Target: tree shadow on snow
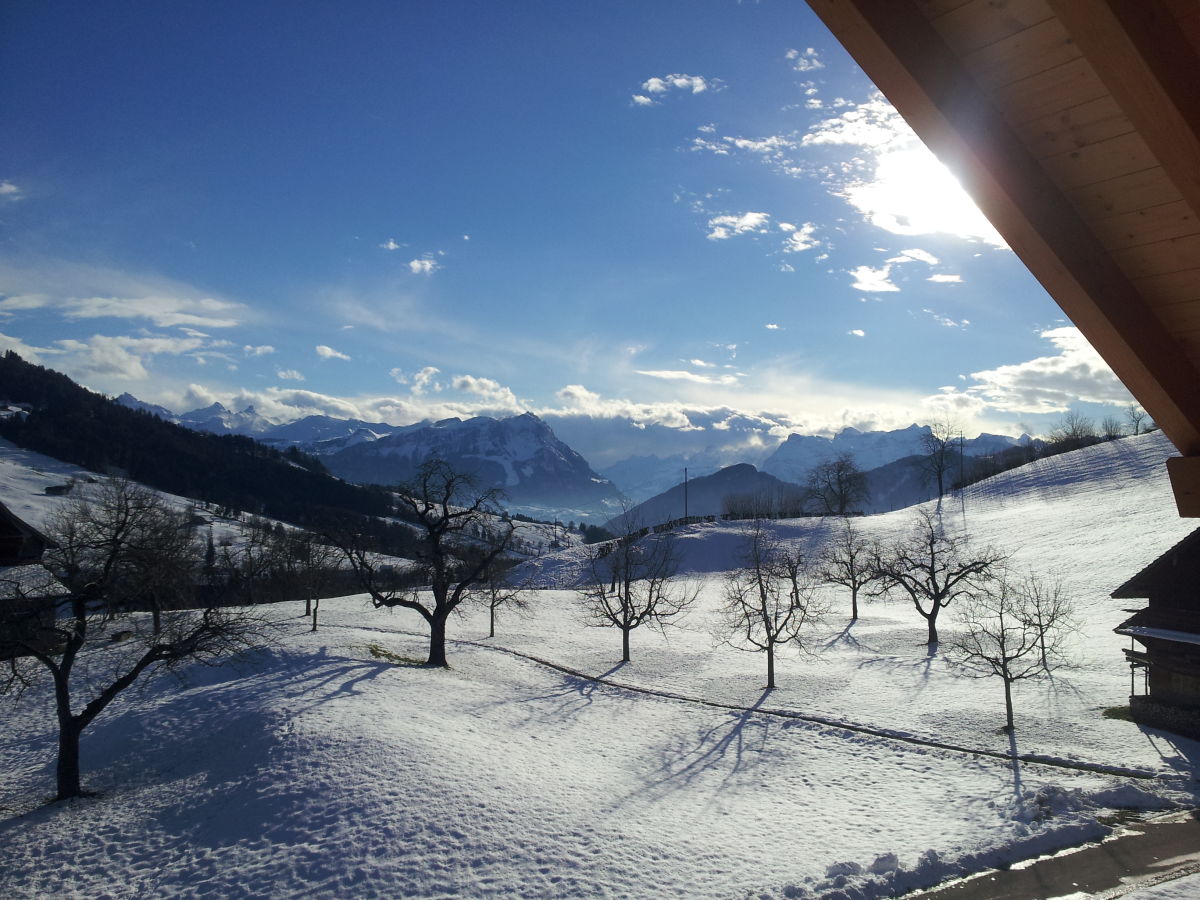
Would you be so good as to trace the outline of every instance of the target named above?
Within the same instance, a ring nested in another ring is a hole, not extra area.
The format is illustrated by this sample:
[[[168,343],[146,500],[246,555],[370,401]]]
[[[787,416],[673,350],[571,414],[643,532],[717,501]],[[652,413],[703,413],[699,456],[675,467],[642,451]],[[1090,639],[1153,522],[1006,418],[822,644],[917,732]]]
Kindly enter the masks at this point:
[[[1139,729],[1166,766],[1175,771],[1194,777],[1200,770],[1200,742],[1166,731],[1139,724]]]
[[[769,718],[755,714],[773,691],[766,688],[753,704],[744,710],[732,711],[715,724],[700,730],[695,742],[681,737],[662,752],[660,766],[645,782],[645,787],[623,799],[618,805],[634,798],[642,799],[692,787],[712,773],[722,772],[715,791],[721,790],[746,769],[754,764],[765,747],[772,724],[783,727]]]
[[[823,650],[830,650],[842,644],[855,650],[872,653],[879,652],[874,648],[865,645],[852,634],[852,630],[857,623],[857,620],[850,620],[842,631],[831,637],[823,644]]]
[[[526,722],[545,721],[559,721],[565,718],[579,715],[592,704],[597,690],[605,686],[600,681],[610,678],[629,664],[624,660],[594,678],[583,677],[563,674],[560,685],[547,692],[523,696],[515,700],[506,699],[486,704],[481,708],[512,705],[516,701],[525,708]]]
[[[918,693],[926,687],[929,681],[934,663],[938,658],[938,644],[920,644],[924,652],[919,657],[907,658],[892,656],[878,656],[860,661],[856,667],[860,669],[880,669],[896,673],[910,673],[916,676],[916,681],[913,686]]]
[[[1020,755],[1017,745],[1015,731],[1010,731],[1008,734],[1012,774],[1013,778],[1013,793],[1015,799],[1020,800],[1022,793],[1022,775]]]
[[[84,732],[81,744],[83,784],[101,794],[208,775],[216,760],[234,753],[251,765],[291,728],[291,719],[309,709],[360,692],[361,683],[395,667],[390,664],[329,655],[324,647],[311,653],[261,651],[236,665],[192,666],[177,680],[161,676],[119,699]],[[45,765],[32,775],[50,791],[55,781],[57,729],[45,737]],[[223,748],[206,754],[198,752],[200,747]],[[46,716],[52,720],[53,710],[47,706]]]

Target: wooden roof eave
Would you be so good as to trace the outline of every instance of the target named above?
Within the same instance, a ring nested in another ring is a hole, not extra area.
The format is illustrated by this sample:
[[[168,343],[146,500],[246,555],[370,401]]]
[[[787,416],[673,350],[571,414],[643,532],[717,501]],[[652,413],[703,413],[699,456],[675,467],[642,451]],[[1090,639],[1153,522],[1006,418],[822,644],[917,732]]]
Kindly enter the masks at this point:
[[[1200,515],[1200,374],[1133,283],[1123,274],[1094,234],[985,95],[912,0],[808,0],[816,12],[928,146],[955,172],[984,214],[1186,458],[1172,461],[1171,474],[1182,515]]]

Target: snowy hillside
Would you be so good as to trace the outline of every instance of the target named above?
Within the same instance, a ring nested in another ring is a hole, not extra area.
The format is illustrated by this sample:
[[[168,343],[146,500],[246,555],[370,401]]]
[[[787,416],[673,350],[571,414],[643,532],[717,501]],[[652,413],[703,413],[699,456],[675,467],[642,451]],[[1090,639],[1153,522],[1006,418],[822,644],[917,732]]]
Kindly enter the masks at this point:
[[[422,658],[425,630],[416,614],[381,614],[356,596],[322,604],[326,623],[313,635],[295,619],[300,603],[274,607],[285,628],[275,645],[237,667],[194,668],[181,686],[166,679],[120,700],[83,736],[84,779],[100,796],[56,806],[39,806],[53,777],[53,731],[43,686],[0,714],[0,842],[0,894],[13,897],[490,897],[727,898],[880,897],[1110,833],[1100,820],[1122,805],[1148,810],[1195,799],[1198,744],[1101,715],[1127,702],[1129,675],[1111,628],[1123,615],[1107,592],[1193,528],[1176,517],[1162,462],[1172,450],[1160,435],[1147,435],[1059,456],[976,485],[943,509],[947,524],[1012,553],[1017,563],[1060,576],[1079,604],[1083,625],[1073,645],[1078,665],[1049,682],[1019,684],[1016,736],[996,733],[1003,716],[999,684],[965,678],[923,647],[923,622],[905,603],[875,601],[852,626],[840,593],[808,656],[789,654],[778,663],[779,689],[765,693],[761,657],[716,644],[711,633],[725,570],[738,552],[737,525],[696,526],[683,532],[684,567],[701,587],[701,601],[680,630],[634,634],[632,662],[619,666],[619,634],[583,626],[571,584],[581,570],[581,548],[535,562],[542,584],[528,616],[503,617],[495,640],[479,610],[451,625],[450,670],[429,670],[403,661]],[[882,540],[901,534],[913,516],[911,510],[858,520]],[[821,519],[776,524],[777,532],[816,548],[826,535]]]

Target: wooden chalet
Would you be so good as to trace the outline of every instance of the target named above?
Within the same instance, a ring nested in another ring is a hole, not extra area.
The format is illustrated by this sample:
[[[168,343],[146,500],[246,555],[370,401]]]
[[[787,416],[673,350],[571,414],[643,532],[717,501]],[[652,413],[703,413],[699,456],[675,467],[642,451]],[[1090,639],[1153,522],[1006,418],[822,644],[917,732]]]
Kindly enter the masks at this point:
[[[42,555],[52,542],[0,503],[0,659],[7,659],[28,653],[27,644],[45,645],[54,641],[53,628],[57,603],[69,593],[42,564]]]
[[[1114,599],[1147,599],[1148,604],[1114,630],[1131,638],[1131,647],[1124,652],[1131,666],[1131,710],[1137,720],[1200,739],[1200,532],[1199,528],[1112,593]],[[1143,692],[1138,695],[1136,674],[1143,673]],[[1142,645],[1142,650],[1133,646],[1134,640]]]
[[[989,220],[1176,447],[1180,455],[1165,461],[1180,516],[1200,518],[1200,0],[807,0],[812,8],[933,152],[952,170]],[[1134,707],[1139,716],[1153,704],[1191,710],[1200,695],[1200,598],[1185,596],[1199,569],[1194,534],[1114,593],[1114,597],[1149,597],[1150,606],[1120,627],[1146,647],[1129,658],[1148,672],[1149,697]]]

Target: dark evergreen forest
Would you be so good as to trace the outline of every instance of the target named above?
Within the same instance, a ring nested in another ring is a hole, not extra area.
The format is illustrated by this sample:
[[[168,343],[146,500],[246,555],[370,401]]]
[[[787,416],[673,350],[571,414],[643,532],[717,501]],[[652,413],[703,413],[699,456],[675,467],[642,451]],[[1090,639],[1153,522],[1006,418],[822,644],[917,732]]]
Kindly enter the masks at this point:
[[[397,516],[390,493],[382,487],[354,485],[328,475],[320,461],[293,448],[281,452],[245,436],[204,434],[170,423],[144,411],[132,410],[82,387],[63,374],[29,363],[10,350],[0,360],[0,401],[30,404],[30,414],[0,418],[0,436],[22,447],[105,474],[121,475],[154,488],[213,504],[278,519],[314,531],[351,531],[370,534],[381,549],[399,554],[412,543],[411,532],[403,526],[381,522],[377,517]]]

